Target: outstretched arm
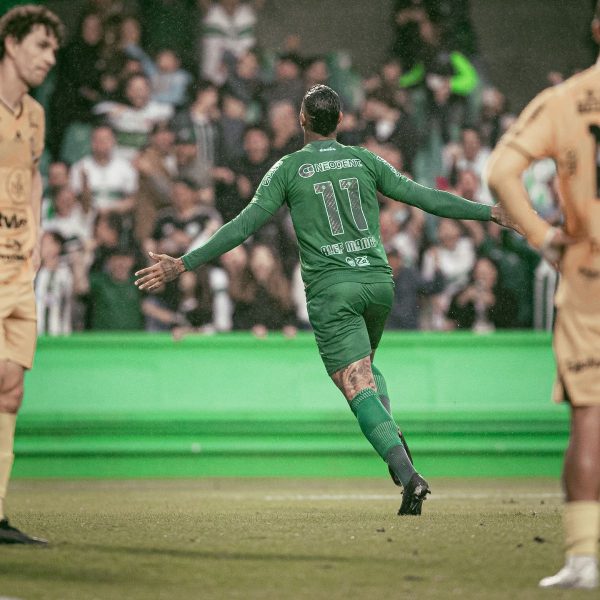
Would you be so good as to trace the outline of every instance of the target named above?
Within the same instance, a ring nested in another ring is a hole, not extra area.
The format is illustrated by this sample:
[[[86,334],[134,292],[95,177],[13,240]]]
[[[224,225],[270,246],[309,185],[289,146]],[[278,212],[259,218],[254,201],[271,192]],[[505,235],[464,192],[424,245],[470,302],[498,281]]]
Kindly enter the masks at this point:
[[[200,266],[217,258],[240,244],[262,227],[273,216],[266,210],[252,202],[234,219],[220,228],[203,246],[186,254],[182,258],[186,270],[193,270]]]
[[[401,174],[386,161],[373,154],[378,172],[378,188],[385,196],[417,207],[429,213],[442,217],[456,219],[487,221],[492,220],[503,226],[516,228],[505,212],[500,206],[490,206],[471,201],[447,192],[426,187],[415,182]]]
[[[492,207],[482,204],[470,201],[445,191],[433,189],[419,184],[407,178],[403,178],[399,185],[396,199],[412,205],[437,216],[456,219],[466,219],[484,221],[492,220]]]
[[[493,221],[504,227],[512,228],[520,233],[520,229],[501,204],[490,206],[470,201],[451,193],[426,187],[418,184],[409,179],[405,179],[402,201],[420,208],[425,211],[438,216],[447,218],[465,220]]]
[[[165,283],[174,280],[185,270],[192,270],[218,257],[232,249],[241,243],[262,227],[271,216],[269,212],[252,202],[234,219],[220,228],[203,246],[178,258],[150,253],[151,258],[157,262],[153,265],[135,273],[138,278],[135,283],[140,289],[150,291],[158,288]]]

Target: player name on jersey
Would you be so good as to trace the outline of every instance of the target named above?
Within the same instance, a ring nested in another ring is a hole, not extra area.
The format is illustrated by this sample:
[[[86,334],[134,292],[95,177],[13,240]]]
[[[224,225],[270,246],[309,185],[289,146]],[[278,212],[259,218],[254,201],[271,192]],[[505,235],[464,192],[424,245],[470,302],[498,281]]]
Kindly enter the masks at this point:
[[[342,254],[345,252],[356,252],[371,248],[375,248],[377,245],[377,240],[372,236],[362,238],[341,243],[325,245],[321,247],[321,251],[325,256],[329,256],[337,254]]]

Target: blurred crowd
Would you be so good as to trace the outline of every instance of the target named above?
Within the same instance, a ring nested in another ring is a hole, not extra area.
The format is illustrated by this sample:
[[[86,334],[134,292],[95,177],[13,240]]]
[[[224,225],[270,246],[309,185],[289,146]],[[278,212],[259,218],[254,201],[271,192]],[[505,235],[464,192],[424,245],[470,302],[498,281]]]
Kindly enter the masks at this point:
[[[275,329],[288,335],[309,327],[294,235],[289,214],[283,209],[247,243],[195,272],[188,272],[156,293],[144,294],[132,284],[134,271],[148,264],[148,251],[178,256],[204,243],[220,225],[234,218],[248,203],[263,176],[277,158],[301,148],[303,140],[297,117],[303,92],[316,83],[328,83],[341,94],[345,117],[339,132],[339,142],[367,147],[415,180],[487,204],[494,202],[482,178],[489,153],[514,118],[503,95],[488,79],[469,15],[469,0],[396,0],[390,22],[395,40],[386,60],[365,77],[355,72],[347,51],[316,55],[303,48],[300,36],[290,34],[279,53],[261,46],[256,31],[262,3],[237,0],[145,0],[134,6],[115,0],[90,0],[47,82],[36,94],[47,110],[47,148],[42,171],[46,182],[43,204],[42,266],[36,280],[39,334],[60,335],[82,330],[126,330],[171,331],[177,338],[192,332],[251,330],[260,337]],[[448,221],[381,196],[381,235],[394,273],[396,300],[388,325],[389,329],[489,331],[504,328],[550,328],[556,274],[515,234],[490,223]],[[560,220],[552,161],[541,161],[526,172],[525,183],[537,211],[550,222]],[[563,76],[551,73],[548,85],[559,83]]]

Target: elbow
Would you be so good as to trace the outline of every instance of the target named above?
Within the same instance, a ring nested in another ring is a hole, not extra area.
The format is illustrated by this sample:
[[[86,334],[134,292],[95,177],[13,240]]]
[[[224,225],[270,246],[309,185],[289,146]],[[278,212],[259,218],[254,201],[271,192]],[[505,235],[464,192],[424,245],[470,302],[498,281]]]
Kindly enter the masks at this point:
[[[500,160],[499,162],[493,154],[487,164],[483,175],[483,179],[492,193],[495,195],[497,190],[505,176],[504,168]]]
[[[521,156],[512,151],[508,150],[504,147],[500,147],[495,150],[489,160],[484,173],[484,179],[493,195],[501,200],[502,192],[508,188],[512,188],[515,184],[520,184],[523,171],[528,166],[527,162],[523,160]]]
[[[488,187],[495,198],[499,198],[504,187],[508,182],[517,178],[518,177],[515,173],[500,162],[495,162],[490,165],[485,174],[484,178]]]
[[[501,186],[501,181],[502,183],[503,178],[500,173],[494,171],[487,176],[487,185],[489,189],[493,196],[497,199],[498,197],[498,191]]]

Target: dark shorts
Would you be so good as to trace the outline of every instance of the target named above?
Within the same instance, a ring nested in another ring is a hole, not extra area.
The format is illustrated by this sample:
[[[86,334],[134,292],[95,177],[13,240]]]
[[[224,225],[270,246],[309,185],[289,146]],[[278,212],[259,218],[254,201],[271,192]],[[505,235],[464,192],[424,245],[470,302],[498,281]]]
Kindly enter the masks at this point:
[[[385,323],[393,303],[394,291],[392,282],[368,283],[345,282],[337,283],[318,293],[308,301],[308,311],[321,357],[329,375],[368,355],[377,348],[383,332]]]

